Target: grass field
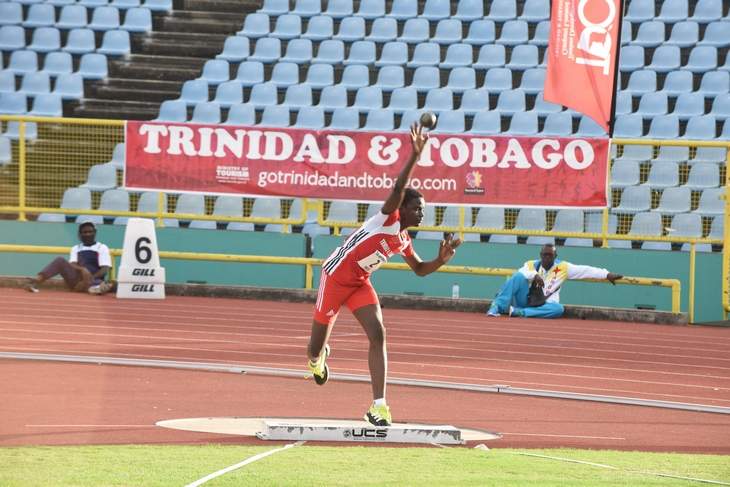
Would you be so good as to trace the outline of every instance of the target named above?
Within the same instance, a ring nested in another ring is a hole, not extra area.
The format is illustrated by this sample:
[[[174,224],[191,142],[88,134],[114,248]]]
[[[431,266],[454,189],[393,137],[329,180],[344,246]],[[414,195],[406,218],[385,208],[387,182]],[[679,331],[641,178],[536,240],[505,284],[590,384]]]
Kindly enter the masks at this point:
[[[205,486],[355,486],[376,485],[521,486],[528,485],[551,486],[675,486],[704,485],[697,481],[655,475],[661,474],[710,480],[730,486],[730,456],[558,449],[554,450],[531,450],[447,448],[323,447],[306,445],[284,450],[209,481]],[[209,446],[119,446],[21,447],[0,449],[0,486],[184,486],[207,475],[261,453],[281,446]],[[533,455],[541,455],[600,464],[604,466],[575,463]]]

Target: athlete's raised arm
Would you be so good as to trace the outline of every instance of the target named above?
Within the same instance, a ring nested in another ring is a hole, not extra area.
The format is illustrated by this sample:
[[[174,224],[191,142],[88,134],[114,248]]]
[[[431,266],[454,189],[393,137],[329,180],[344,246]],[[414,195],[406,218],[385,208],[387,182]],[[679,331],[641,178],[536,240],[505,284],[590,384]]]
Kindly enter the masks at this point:
[[[402,169],[389,196],[382,207],[382,213],[387,215],[392,213],[400,207],[404,197],[405,188],[413,170],[414,166],[427,142],[428,136],[423,133],[423,127],[419,124],[414,123],[411,127],[411,132],[412,152],[406,164]]]

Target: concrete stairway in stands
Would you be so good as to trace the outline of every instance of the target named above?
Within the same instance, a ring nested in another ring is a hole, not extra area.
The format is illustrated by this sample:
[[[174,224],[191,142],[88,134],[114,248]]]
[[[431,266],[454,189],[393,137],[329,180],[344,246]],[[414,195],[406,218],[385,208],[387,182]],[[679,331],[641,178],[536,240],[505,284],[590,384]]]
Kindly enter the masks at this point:
[[[156,13],[153,18],[153,31],[145,34],[135,34],[132,41],[132,54],[124,58],[110,58],[108,79],[87,84],[85,88],[86,96],[81,102],[69,104],[65,109],[65,114],[72,117],[146,120],[156,118],[161,101],[179,97],[183,82],[199,76],[205,62],[221,52],[225,39],[242,28],[244,16],[260,7],[261,2],[254,0],[175,0],[173,11],[166,13]]]

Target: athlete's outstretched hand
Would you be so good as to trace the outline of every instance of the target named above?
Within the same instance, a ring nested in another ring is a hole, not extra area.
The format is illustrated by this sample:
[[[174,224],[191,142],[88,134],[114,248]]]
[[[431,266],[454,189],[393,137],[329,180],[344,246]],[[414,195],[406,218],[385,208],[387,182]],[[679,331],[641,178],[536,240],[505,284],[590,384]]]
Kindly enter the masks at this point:
[[[461,244],[461,239],[458,238],[454,239],[453,233],[447,233],[442,241],[441,241],[439,249],[439,259],[445,264],[452,258],[455,253],[455,249]]]
[[[425,146],[428,139],[428,134],[423,134],[423,126],[414,122],[411,126],[411,133],[412,145],[415,153],[419,155],[422,151]]]

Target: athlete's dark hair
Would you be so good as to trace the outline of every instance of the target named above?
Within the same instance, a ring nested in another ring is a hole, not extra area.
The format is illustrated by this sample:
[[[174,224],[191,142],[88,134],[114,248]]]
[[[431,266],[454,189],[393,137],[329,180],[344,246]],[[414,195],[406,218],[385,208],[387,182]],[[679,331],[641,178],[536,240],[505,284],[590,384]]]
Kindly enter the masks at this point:
[[[403,200],[401,204],[401,206],[407,206],[410,201],[415,199],[422,198],[423,198],[423,195],[418,191],[414,189],[410,188],[406,188],[405,191]]]
[[[96,228],[93,222],[89,221],[85,222],[84,222],[79,225],[78,230],[80,233],[83,228],[88,226],[92,228],[92,229],[96,229]]]

